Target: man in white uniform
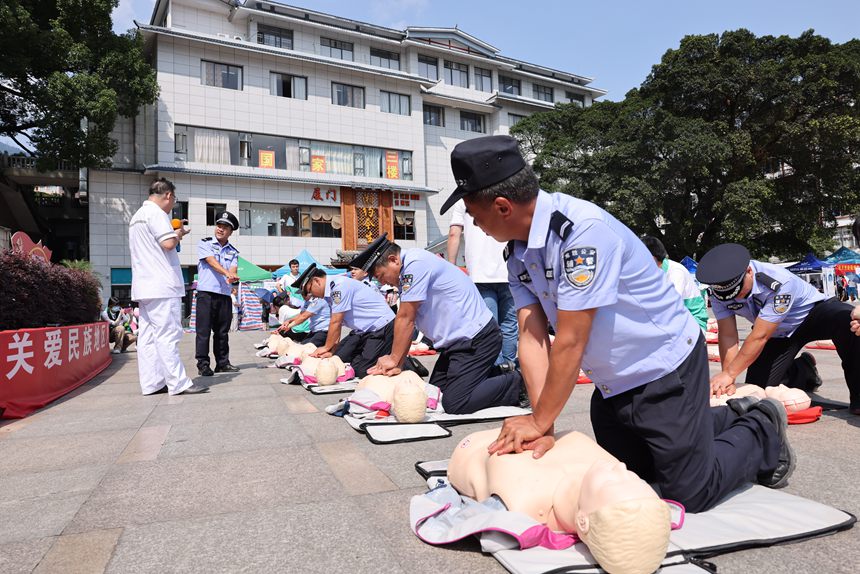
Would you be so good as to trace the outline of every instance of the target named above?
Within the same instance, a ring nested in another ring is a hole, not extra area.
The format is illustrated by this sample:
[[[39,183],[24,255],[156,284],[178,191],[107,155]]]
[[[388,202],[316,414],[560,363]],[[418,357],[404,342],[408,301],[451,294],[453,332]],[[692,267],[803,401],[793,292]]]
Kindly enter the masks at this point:
[[[175,185],[161,177],[152,183],[149,189],[149,197],[131,219],[129,226],[129,243],[131,255],[132,277],[131,298],[139,303],[140,311],[138,339],[138,364],[141,389],[144,396],[167,391],[172,395],[208,392],[208,387],[195,386],[187,375],[179,354],[178,346],[183,334],[181,323],[181,298],[186,294],[176,249],[182,237],[189,232],[183,228],[174,231],[168,215],[176,203]]]
[[[486,234],[474,224],[473,218],[466,213],[464,202],[460,200],[452,207],[447,246],[448,261],[455,265],[461,239],[461,235],[465,237],[465,256],[467,271],[484,301],[499,325],[502,336],[502,348],[495,364],[507,366],[515,361],[517,356],[518,327],[516,310],[508,279],[508,272],[503,253],[506,244],[497,241]]]

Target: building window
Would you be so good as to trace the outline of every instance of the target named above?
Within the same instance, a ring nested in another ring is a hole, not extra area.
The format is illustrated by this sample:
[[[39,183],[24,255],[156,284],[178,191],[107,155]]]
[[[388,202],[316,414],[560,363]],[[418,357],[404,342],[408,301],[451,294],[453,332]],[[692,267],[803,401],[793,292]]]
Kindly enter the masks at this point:
[[[299,161],[300,171],[310,171],[311,153],[310,142],[307,140],[300,140],[299,145]]]
[[[258,24],[257,29],[257,43],[282,48],[293,49],[293,30]]]
[[[365,88],[332,82],[332,103],[339,106],[359,108],[364,108],[364,89]]]
[[[414,222],[415,216],[415,212],[411,211],[393,211],[394,223],[394,240],[415,240],[415,226]]]
[[[188,201],[177,201],[170,215],[171,219],[179,219],[180,221],[188,219]]]
[[[286,74],[272,72],[270,75],[270,94],[276,96],[297,99],[307,99],[307,79],[303,77]]]
[[[240,220],[240,228],[244,235],[276,237],[310,237],[337,238],[341,237],[341,217],[340,208],[327,206],[288,205],[250,202],[240,202],[239,206]]]
[[[403,115],[411,115],[410,96],[384,91],[380,91],[380,108],[382,112]]]
[[[501,92],[518,96],[521,95],[521,80],[513,78],[507,76],[499,75],[499,88]]]
[[[370,48],[370,64],[374,66],[399,70],[400,68],[400,54],[398,53],[374,48]]]
[[[175,153],[175,159],[182,161],[186,160],[188,152],[188,127],[176,125],[174,131],[175,139],[174,143]]]
[[[553,93],[553,89],[554,88],[537,84],[533,84],[533,97],[536,99],[552,103],[554,100]]]
[[[364,153],[357,152],[353,154],[353,174],[357,176],[365,176],[365,158]]]
[[[445,60],[444,65],[445,82],[451,85],[467,88],[469,87],[468,74],[468,66],[464,64],[449,61]]]
[[[241,91],[243,89],[242,78],[242,68],[237,66],[206,61],[202,61],[202,75],[201,82],[205,85]]]
[[[218,204],[210,203],[206,203],[206,226],[214,226],[218,216],[222,213],[227,210],[227,205],[219,203]]]
[[[326,56],[350,61],[354,60],[354,47],[353,43],[321,37],[320,42],[320,54]]]
[[[565,97],[568,103],[572,103],[578,105],[578,107],[584,107],[585,103],[585,95],[569,91],[565,91]]]
[[[428,104],[423,104],[423,116],[425,125],[444,127],[444,110],[441,106],[437,106]]]
[[[400,178],[404,180],[412,180],[412,170],[413,172],[412,163],[412,156],[411,152],[400,152],[400,159],[401,169]]]
[[[493,92],[492,79],[492,75],[491,71],[483,68],[475,67],[476,90],[488,92]]]
[[[481,115],[476,113],[461,111],[460,114],[460,129],[464,131],[468,131],[481,133],[485,133],[484,124],[484,117]]]
[[[435,58],[418,54],[418,75],[435,81],[439,80],[438,67],[438,60]]]
[[[508,114],[509,120],[509,127],[513,127],[526,118],[527,116],[510,113]]]

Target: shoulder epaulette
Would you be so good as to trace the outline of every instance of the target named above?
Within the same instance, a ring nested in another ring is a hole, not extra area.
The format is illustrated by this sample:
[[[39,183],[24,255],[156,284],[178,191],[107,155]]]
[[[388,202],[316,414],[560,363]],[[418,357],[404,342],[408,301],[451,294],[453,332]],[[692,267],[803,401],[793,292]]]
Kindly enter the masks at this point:
[[[513,252],[514,248],[514,241],[516,240],[510,240],[507,244],[502,253],[504,262],[505,261],[507,261],[510,256]]]
[[[554,211],[551,216],[550,223],[550,229],[563,240],[566,240],[573,227],[572,221],[559,211]]]
[[[211,235],[210,237],[205,237],[200,240],[202,241],[211,241],[212,239]]]
[[[765,286],[774,292],[778,292],[782,288],[782,283],[762,272],[758,272],[755,276],[756,281]]]

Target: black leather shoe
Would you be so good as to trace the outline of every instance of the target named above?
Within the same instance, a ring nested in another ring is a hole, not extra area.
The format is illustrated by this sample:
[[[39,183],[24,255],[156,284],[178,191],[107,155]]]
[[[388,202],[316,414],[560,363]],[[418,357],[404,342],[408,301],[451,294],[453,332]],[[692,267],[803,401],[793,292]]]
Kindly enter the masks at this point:
[[[753,396],[745,396],[727,400],[726,405],[739,416],[743,416],[745,414],[756,404],[761,400],[757,397]]]
[[[143,396],[150,396],[158,394],[163,394],[168,392],[168,387],[165,385],[158,390],[151,393],[149,393]]]
[[[200,386],[196,384],[192,384],[192,385],[180,393],[177,394],[182,395],[186,395],[199,394],[209,392],[209,387]]]
[[[425,377],[429,375],[428,369],[419,361],[414,357],[407,357],[407,362],[411,367],[413,371],[421,377]]]
[[[213,376],[214,374],[213,370],[208,366],[202,368],[198,368],[198,374],[201,376]]]
[[[214,371],[216,373],[228,372],[231,373],[238,372],[241,370],[233,365],[228,363],[228,364],[221,366],[217,366]]]
[[[805,387],[802,389],[808,392],[815,392],[822,384],[822,380],[816,366],[817,362],[814,356],[808,352],[802,352],[797,359],[799,363],[798,367],[807,372],[807,381]]]
[[[788,479],[793,472],[796,465],[796,457],[787,437],[787,413],[781,402],[771,397],[761,400],[751,407],[749,411],[758,410],[765,414],[777,430],[780,441],[780,448],[778,461],[775,470],[771,473],[761,474],[757,477],[759,483],[770,488],[782,488],[788,484]]]

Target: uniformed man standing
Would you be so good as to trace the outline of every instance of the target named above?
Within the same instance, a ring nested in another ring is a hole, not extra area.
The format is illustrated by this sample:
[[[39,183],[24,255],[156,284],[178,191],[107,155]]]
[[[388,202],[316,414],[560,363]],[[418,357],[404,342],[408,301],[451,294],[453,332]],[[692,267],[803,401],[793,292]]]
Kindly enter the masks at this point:
[[[700,260],[696,274],[699,281],[711,284],[713,312],[718,322],[719,347],[723,370],[711,379],[711,390],[714,395],[733,394],[737,377],[747,369],[746,382],[764,387],[782,384],[812,392],[821,384],[812,355],[806,351],[795,358],[805,345],[814,340],[832,339],[842,362],[846,382],[850,392],[850,409],[853,414],[860,414],[860,340],[852,334],[850,329],[852,306],[833,298],[827,299],[814,287],[783,268],[751,259],[749,251],[740,244],[723,244],[707,252]],[[740,347],[735,315],[743,316],[753,324],[751,333]]]
[[[473,139],[456,145],[450,160],[458,187],[442,208],[443,212],[462,197],[469,213],[484,232],[500,241],[509,241],[509,279],[518,311],[521,366],[533,407],[533,415],[507,419],[490,452],[501,454],[531,449],[538,458],[552,445],[553,424],[573,390],[581,365],[596,383],[591,402],[591,419],[596,441],[654,487],[660,496],[680,501],[692,513],[708,509],[741,484],[756,480],[768,486],[784,486],[795,462],[786,435],[787,418],[782,404],[769,398],[758,402],[736,399],[731,407],[709,408],[708,363],[704,335],[641,241],[624,225],[596,205],[561,193],[551,194],[541,191],[536,177],[519,152],[517,142],[506,135]],[[547,322],[555,328],[556,336],[550,349]]]
[[[233,231],[238,228],[238,219],[232,213],[225,211],[220,214],[216,221],[214,237],[204,237],[198,245],[198,271],[196,317],[196,356],[198,372],[201,376],[210,376],[214,374],[210,367],[209,344],[211,331],[216,366],[213,372],[238,372],[238,368],[230,364],[228,338],[232,315],[230,294],[231,284],[238,283],[238,251],[228,240]]]
[[[314,297],[323,299],[330,305],[331,313],[327,338],[312,356],[317,357],[327,357],[337,354],[343,362],[350,363],[358,377],[364,377],[370,367],[374,366],[380,356],[390,353],[393,336],[393,314],[380,294],[363,283],[344,275],[328,277],[324,271],[311,264],[292,285],[303,293],[307,292]],[[346,326],[355,333],[355,344],[344,350],[339,345],[342,326]]]
[[[441,352],[429,381],[443,391],[442,403],[446,413],[466,414],[490,407],[518,405],[524,390],[520,373],[515,370],[500,371],[494,366],[502,346],[502,337],[500,329],[474,283],[454,265],[423,249],[403,249],[383,235],[350,263],[350,267],[360,267],[381,283],[400,288],[401,294],[400,304],[394,324],[394,342],[390,354],[380,357],[371,374],[393,375],[399,373],[409,350],[415,327],[433,342],[434,348]]]

